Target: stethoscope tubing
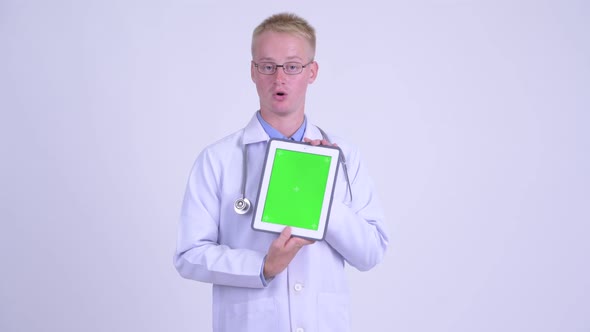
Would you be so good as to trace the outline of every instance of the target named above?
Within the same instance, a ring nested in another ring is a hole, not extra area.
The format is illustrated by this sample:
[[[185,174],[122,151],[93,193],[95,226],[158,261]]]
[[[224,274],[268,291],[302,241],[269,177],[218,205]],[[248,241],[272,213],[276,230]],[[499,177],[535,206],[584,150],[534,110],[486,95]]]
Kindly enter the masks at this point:
[[[247,145],[244,144],[243,148],[242,173],[241,197],[237,199],[234,203],[234,209],[237,214],[246,214],[250,209],[251,204],[249,200],[245,196],[246,187],[247,181],[247,172],[248,150]]]

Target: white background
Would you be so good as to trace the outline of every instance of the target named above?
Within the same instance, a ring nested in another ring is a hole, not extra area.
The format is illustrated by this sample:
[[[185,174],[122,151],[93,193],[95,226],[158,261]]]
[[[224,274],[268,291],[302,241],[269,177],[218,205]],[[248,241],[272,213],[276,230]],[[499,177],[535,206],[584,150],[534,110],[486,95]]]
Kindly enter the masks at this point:
[[[353,292],[353,331],[453,332],[590,331],[590,5],[588,1],[488,1],[450,0],[327,2],[304,0],[289,5],[268,1],[34,1],[0,0],[0,332],[34,331],[210,331],[211,321],[211,285],[181,279],[172,266],[178,216],[186,179],[195,156],[206,145],[245,125],[259,105],[249,72],[251,30],[265,17],[280,11],[293,11],[308,19],[317,29],[319,76],[308,92],[307,112],[311,120],[328,131],[348,138],[360,147],[386,206],[391,245],[382,264],[366,273],[348,269]]]

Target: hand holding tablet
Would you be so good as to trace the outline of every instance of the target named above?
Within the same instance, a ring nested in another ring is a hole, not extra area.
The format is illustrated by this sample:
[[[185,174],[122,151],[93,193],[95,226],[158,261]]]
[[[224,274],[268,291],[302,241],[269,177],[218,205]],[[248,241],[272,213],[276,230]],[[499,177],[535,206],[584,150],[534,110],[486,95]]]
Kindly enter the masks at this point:
[[[315,240],[323,240],[327,226],[336,178],[338,170],[338,163],[341,152],[339,148],[333,146],[319,145],[314,146],[306,143],[275,139],[271,139],[268,144],[264,166],[252,223],[252,228],[258,230],[279,233],[287,226],[292,227],[292,235]]]

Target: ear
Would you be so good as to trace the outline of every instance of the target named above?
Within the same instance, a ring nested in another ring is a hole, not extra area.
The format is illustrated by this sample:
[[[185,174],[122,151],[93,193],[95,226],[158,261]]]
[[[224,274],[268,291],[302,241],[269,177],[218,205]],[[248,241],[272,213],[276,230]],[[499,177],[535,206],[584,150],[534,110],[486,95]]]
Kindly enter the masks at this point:
[[[253,60],[252,62],[251,60],[251,78],[254,83],[256,83],[255,73],[256,71],[254,64]]]
[[[309,73],[308,84],[312,84],[316,79],[318,74],[319,68],[318,62],[314,61],[313,62],[309,64],[310,68]]]

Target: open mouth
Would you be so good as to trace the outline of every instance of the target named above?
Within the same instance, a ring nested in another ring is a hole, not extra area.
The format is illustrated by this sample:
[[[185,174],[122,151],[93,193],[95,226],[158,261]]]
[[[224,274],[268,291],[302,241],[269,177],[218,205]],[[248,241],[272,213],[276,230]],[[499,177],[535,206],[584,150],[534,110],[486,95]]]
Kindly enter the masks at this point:
[[[280,96],[284,96],[286,94],[283,92],[277,92],[276,95]]]

